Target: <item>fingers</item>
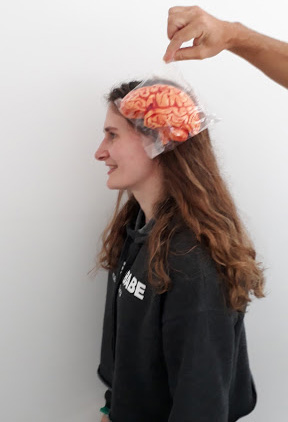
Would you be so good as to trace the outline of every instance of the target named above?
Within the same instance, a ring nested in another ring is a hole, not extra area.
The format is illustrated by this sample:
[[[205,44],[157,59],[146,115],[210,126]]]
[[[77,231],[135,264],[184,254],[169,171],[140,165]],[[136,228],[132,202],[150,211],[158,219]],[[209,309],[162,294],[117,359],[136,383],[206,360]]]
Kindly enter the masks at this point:
[[[167,34],[169,39],[171,40],[176,32],[180,29],[191,23],[201,15],[204,11],[197,6],[187,7],[177,6],[169,9],[168,14]]]
[[[175,13],[177,14],[173,14],[168,17],[167,31],[167,35],[170,40],[171,40],[177,31],[181,30],[183,28],[188,24],[190,20],[187,14],[183,14]]]
[[[185,12],[189,9],[193,8],[194,7],[178,6],[174,6],[176,7],[171,7],[168,11],[168,13],[169,15],[181,12]]]
[[[174,60],[202,59],[210,57],[220,53],[227,45],[231,36],[231,27],[227,26],[227,22],[220,20],[209,14],[197,6],[187,7],[177,7],[169,8],[168,26],[167,30],[169,39],[171,40],[162,59],[167,63]],[[182,44],[193,39],[193,46],[181,49]]]
[[[203,46],[199,45],[200,46],[187,47],[180,49],[175,53],[174,57],[174,61],[191,60],[196,59],[201,60],[210,56],[206,53],[206,49]]]
[[[191,40],[192,38],[196,39],[200,39],[202,35],[202,33],[201,29],[193,26],[193,24],[191,24],[186,26],[182,29],[177,31],[172,39],[169,44],[163,58],[166,62],[168,62],[174,59],[175,54],[177,50],[179,50],[183,42],[185,42]]]
[[[182,41],[173,40],[173,38],[170,43],[167,48],[167,49],[163,58],[164,61],[169,62],[174,60],[176,51],[181,48],[182,42]]]
[[[204,11],[198,6],[174,6],[176,7],[172,7],[168,10],[168,14],[169,16],[174,14],[181,13],[198,13],[202,11]]]

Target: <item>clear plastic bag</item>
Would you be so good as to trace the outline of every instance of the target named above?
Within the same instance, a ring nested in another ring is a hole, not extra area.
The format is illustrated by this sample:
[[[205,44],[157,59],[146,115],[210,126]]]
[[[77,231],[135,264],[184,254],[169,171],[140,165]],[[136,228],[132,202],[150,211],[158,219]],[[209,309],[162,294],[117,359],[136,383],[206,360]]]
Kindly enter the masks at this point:
[[[181,143],[189,140],[205,129],[213,122],[217,121],[215,115],[211,115],[206,112],[188,82],[184,80],[180,71],[176,69],[175,64],[165,64],[165,68],[149,76],[145,79],[131,91],[122,99],[115,100],[115,104],[122,115],[133,123],[138,132],[142,134],[141,139],[147,155],[152,159],[162,153],[172,150]]]

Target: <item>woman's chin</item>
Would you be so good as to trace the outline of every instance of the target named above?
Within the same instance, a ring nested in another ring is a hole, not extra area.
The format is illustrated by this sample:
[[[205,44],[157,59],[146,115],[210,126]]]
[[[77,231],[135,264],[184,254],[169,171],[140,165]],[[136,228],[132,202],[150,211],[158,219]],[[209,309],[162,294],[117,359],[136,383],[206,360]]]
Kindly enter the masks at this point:
[[[106,184],[109,189],[118,189],[118,190],[122,189],[126,189],[126,185],[121,184],[116,181],[113,182],[112,180],[108,179]]]

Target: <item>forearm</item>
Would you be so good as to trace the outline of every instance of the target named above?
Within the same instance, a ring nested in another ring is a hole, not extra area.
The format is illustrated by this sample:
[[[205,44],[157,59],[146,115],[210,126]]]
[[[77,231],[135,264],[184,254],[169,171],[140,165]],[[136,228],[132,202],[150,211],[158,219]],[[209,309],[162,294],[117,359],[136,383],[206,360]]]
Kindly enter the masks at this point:
[[[246,27],[240,23],[236,22],[226,22],[228,35],[228,50],[243,58],[258,68],[275,81],[288,89],[288,43],[274,39],[265,35],[259,33]]]

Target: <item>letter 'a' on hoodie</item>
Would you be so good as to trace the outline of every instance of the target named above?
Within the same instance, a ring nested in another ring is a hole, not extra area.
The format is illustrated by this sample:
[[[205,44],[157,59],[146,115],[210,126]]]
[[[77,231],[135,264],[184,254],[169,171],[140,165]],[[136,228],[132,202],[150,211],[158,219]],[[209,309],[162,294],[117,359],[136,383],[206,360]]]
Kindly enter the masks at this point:
[[[100,364],[98,368],[98,376],[108,388],[105,394],[106,406],[110,408],[109,418],[114,422],[233,422],[252,412],[257,403],[257,394],[253,376],[250,370],[243,313],[228,309],[225,305],[219,278],[214,262],[205,248],[186,227],[178,231],[171,240],[170,250],[178,255],[169,255],[169,275],[172,281],[172,289],[160,295],[155,293],[148,281],[147,266],[148,258],[147,237],[156,220],[151,219],[145,226],[145,216],[140,206],[137,212],[126,228],[127,236],[122,252],[117,270],[109,272],[104,317]]]

